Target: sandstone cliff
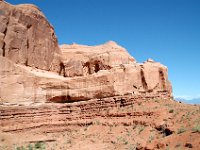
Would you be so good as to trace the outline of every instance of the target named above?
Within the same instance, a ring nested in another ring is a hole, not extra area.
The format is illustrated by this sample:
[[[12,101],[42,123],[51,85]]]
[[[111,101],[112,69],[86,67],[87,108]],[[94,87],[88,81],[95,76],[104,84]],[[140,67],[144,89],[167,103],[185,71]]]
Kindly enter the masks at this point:
[[[135,149],[142,150],[147,149],[151,150],[162,149],[179,149],[192,148],[196,150],[200,150],[200,132],[199,127],[200,107],[178,103],[178,102],[171,100],[172,92],[172,88],[168,76],[168,71],[167,67],[150,59],[143,63],[137,63],[135,59],[129,54],[125,48],[112,41],[106,43],[101,45],[91,46],[75,44],[70,45],[66,44],[59,46],[53,28],[48,22],[44,15],[36,6],[27,4],[19,5],[14,6],[5,2],[0,0],[0,149],[6,150],[15,149],[43,149],[43,142],[47,149],[64,150],[69,149],[73,150],[104,149]]]
[[[0,1],[0,23],[1,21],[0,28],[0,55],[5,57],[11,60],[15,63],[33,67],[45,70],[52,71],[57,69],[56,66],[59,65],[59,55],[60,51],[58,46],[57,39],[55,35],[53,27],[49,23],[42,12],[39,9],[39,8],[33,5],[27,4],[18,5],[14,6],[3,1]]]
[[[106,43],[102,45],[94,46],[90,46],[74,44],[70,45],[64,44],[59,47],[55,35],[53,28],[48,22],[44,15],[36,6],[27,4],[13,6],[5,2],[0,1],[0,6],[0,47],[0,77],[1,75],[0,82],[0,97],[1,103],[25,103],[29,104],[38,102],[42,103],[51,102],[71,102],[87,100],[97,98],[101,99],[101,98],[124,95],[131,95],[136,96],[140,95],[145,96],[151,95],[165,97],[167,98],[171,96],[171,86],[168,80],[167,67],[166,67],[159,63],[149,60],[141,64],[136,62],[136,61],[133,57],[129,55],[125,48],[112,41]]]

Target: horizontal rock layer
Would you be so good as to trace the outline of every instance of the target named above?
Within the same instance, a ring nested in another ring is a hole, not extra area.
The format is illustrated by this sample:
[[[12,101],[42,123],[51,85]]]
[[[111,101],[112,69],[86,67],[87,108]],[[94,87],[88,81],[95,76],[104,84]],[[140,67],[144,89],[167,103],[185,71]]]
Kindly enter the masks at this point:
[[[79,125],[81,126],[89,124],[94,123],[94,118],[99,117],[102,119],[113,118],[113,121],[124,117],[127,118],[132,118],[130,124],[146,124],[154,126],[156,124],[151,124],[151,122],[140,122],[140,117],[146,117],[157,116],[156,112],[144,111],[133,111],[132,113],[122,112],[116,112],[112,113],[112,110],[122,109],[121,108],[127,109],[130,107],[134,108],[134,105],[138,105],[138,103],[142,103],[144,101],[151,101],[154,99],[158,99],[161,97],[157,95],[152,96],[123,96],[113,97],[101,99],[93,99],[86,102],[79,102],[67,104],[51,104],[53,103],[38,105],[26,106],[20,105],[22,106],[10,106],[0,105],[0,123],[1,129],[0,131],[5,132],[15,132],[31,130],[35,130],[36,129],[45,132],[56,132],[68,129],[70,125]],[[126,119],[126,122],[116,122],[117,124],[124,123],[128,123]]]
[[[50,101],[63,103],[79,101],[87,100],[95,98],[102,98],[120,95],[141,95],[145,96],[147,94],[157,95],[165,93],[167,98],[171,96],[171,87],[169,82],[167,79],[167,68],[161,66],[160,64],[147,62],[142,65],[136,64],[131,64],[123,65],[113,68],[109,70],[103,70],[93,74],[85,76],[76,77],[72,77],[68,78],[60,76],[55,73],[48,72],[34,69],[22,65],[16,64],[4,57],[0,57],[0,72],[1,76],[0,81],[1,85],[0,90],[0,97],[1,103],[34,103],[38,102],[43,103]]]

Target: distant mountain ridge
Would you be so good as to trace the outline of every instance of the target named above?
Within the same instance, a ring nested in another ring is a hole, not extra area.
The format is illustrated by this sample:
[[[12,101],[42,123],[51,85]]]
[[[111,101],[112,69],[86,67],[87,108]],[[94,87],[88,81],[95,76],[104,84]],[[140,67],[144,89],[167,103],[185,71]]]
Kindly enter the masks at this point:
[[[200,104],[200,97],[198,98],[189,99],[185,99],[180,97],[176,97],[178,98],[175,98],[175,100],[183,102],[189,104]]]

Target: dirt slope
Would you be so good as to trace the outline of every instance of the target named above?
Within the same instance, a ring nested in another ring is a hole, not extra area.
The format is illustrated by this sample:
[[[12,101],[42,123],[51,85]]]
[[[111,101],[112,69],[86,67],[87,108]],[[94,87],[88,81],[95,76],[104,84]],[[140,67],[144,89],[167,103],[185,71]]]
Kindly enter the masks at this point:
[[[200,106],[182,104],[172,100],[148,99],[143,98],[123,97],[124,99],[128,100],[124,106],[120,105],[116,105],[116,107],[108,107],[97,112],[88,110],[91,113],[86,113],[87,109],[80,114],[75,113],[68,118],[64,111],[67,107],[62,104],[57,104],[57,107],[53,104],[37,106],[32,106],[31,109],[26,106],[3,106],[1,108],[1,113],[3,114],[7,111],[8,113],[8,107],[10,111],[10,116],[8,115],[1,115],[1,125],[0,144],[0,149],[18,149],[23,147],[27,149],[30,147],[40,147],[49,150],[64,150],[68,149],[73,150],[88,150],[93,149],[106,150],[119,149],[117,150],[126,149],[130,150],[137,149],[147,149],[151,150],[156,149],[193,149],[200,150]],[[25,118],[30,115],[27,112],[24,116],[22,112],[28,110],[26,109],[32,110],[29,112],[35,114],[33,118],[25,119],[20,118]],[[55,112],[59,110],[59,114],[64,113],[66,115],[56,116]],[[42,119],[44,124],[40,125],[36,124],[41,121]],[[42,109],[47,113],[42,114],[39,110]],[[8,128],[5,128],[13,123],[13,127]],[[37,126],[29,127],[35,123]],[[19,112],[17,109],[21,110],[21,117]],[[122,99],[122,97],[118,98],[114,99]],[[16,113],[11,109],[15,109]],[[85,102],[81,105],[84,106]]]

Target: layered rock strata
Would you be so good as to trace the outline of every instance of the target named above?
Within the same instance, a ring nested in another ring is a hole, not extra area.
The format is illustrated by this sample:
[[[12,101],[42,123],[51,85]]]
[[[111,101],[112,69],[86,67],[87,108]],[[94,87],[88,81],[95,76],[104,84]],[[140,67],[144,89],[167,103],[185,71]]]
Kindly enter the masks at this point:
[[[116,43],[111,41],[102,45],[94,46],[90,46],[74,44],[70,45],[64,44],[59,47],[54,32],[53,28],[48,22],[43,14],[36,6],[27,4],[14,6],[2,1],[0,3],[0,38],[0,49],[1,53],[0,60],[0,97],[1,103],[23,104],[42,103],[50,102],[63,103],[82,101],[85,101],[96,98],[102,99],[102,98],[127,95],[139,96],[154,95],[159,95],[167,97],[171,97],[171,83],[168,81],[167,68],[159,63],[149,60],[141,64],[136,62],[136,61],[133,57],[129,55],[127,51]]]
[[[28,103],[43,102],[41,103],[50,102],[61,102],[61,103],[77,101],[87,100],[95,98],[102,98],[120,95],[144,95],[148,94],[157,95],[161,95],[165,94],[167,97],[171,97],[171,87],[169,82],[167,79],[167,68],[157,63],[147,62],[143,64],[124,64],[113,68],[109,70],[102,70],[87,76],[67,77],[59,76],[58,74],[34,69],[22,65],[16,64],[4,57],[0,57],[0,72],[1,76],[0,83],[1,81],[0,93],[1,102],[16,103]]]
[[[154,111],[146,111],[140,110],[142,111],[122,112],[123,111],[118,112],[118,110],[125,109],[133,109],[135,105],[138,105],[138,103],[142,103],[145,101],[151,101],[160,97],[155,95],[153,96],[148,96],[119,96],[107,98],[100,99],[93,99],[86,102],[81,102],[62,104],[52,104],[52,103],[40,105],[24,106],[0,106],[0,120],[1,132],[24,132],[32,130],[39,130],[42,132],[58,132],[68,130],[70,126],[84,126],[88,125],[95,124],[95,118],[101,118],[101,122],[105,120],[105,125],[107,123],[106,120],[108,118],[112,118],[112,122],[116,124],[130,125],[134,124],[138,124],[149,125],[154,127],[157,125],[153,122],[141,120],[141,118],[151,118],[151,116],[159,118],[159,115]],[[127,119],[123,122],[122,118]],[[129,122],[126,121],[129,119]]]

